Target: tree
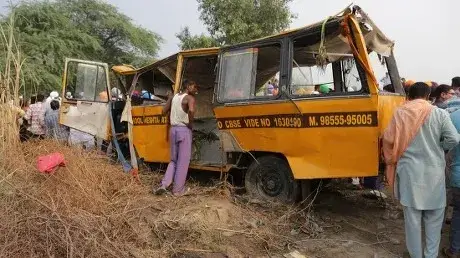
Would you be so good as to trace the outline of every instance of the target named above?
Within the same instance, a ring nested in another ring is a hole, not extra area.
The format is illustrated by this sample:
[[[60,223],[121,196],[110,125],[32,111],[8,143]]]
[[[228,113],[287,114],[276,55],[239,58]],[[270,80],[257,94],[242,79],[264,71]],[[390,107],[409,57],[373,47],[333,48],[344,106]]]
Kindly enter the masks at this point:
[[[73,23],[81,30],[99,39],[102,50],[102,55],[108,62],[116,64],[137,61],[138,58],[142,59],[155,57],[159,48],[159,44],[162,40],[159,35],[143,28],[133,24],[131,19],[118,11],[116,7],[99,0],[60,0],[59,4],[69,16]]]
[[[191,35],[191,34],[188,27],[186,27],[182,29],[180,33],[176,34],[176,36],[180,41],[179,47],[183,50],[202,48],[207,48],[214,47],[218,46],[218,43],[212,37],[204,35],[205,34],[197,35]]]
[[[128,63],[140,64],[155,57],[157,53],[161,39],[159,35],[133,24],[131,19],[118,11],[115,7],[98,0],[58,0],[51,2],[46,1],[36,2],[21,2],[18,6],[10,8],[10,14],[15,13],[14,27],[17,34],[18,43],[25,56],[25,63],[23,67],[23,84],[29,88],[33,87],[38,91],[59,89],[61,85],[65,57],[94,60],[111,64]],[[0,23],[8,27],[8,15]]]
[[[226,0],[197,0],[199,4],[200,18],[205,24],[210,35],[210,39],[214,40],[219,45],[230,45],[259,38],[275,34],[287,28],[292,20],[295,16],[290,10],[288,4],[293,0],[234,0],[230,1]],[[203,47],[204,45],[197,44],[208,42],[203,40],[204,35],[178,38],[181,40],[180,46],[186,46],[190,42],[197,43],[193,47]]]

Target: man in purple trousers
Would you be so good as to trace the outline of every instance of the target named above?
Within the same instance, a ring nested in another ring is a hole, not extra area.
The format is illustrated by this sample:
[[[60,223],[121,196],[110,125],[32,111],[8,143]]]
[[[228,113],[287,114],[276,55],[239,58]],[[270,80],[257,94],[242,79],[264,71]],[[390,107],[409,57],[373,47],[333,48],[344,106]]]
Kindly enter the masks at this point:
[[[155,194],[160,195],[166,193],[169,186],[174,182],[172,191],[173,195],[178,196],[185,195],[189,190],[184,188],[192,151],[192,127],[195,111],[195,99],[194,95],[199,91],[196,82],[185,80],[182,85],[182,90],[171,98],[169,98],[163,110],[163,114],[170,113],[170,123],[171,127],[169,132],[170,150],[171,154],[170,161],[160,187],[155,192]]]

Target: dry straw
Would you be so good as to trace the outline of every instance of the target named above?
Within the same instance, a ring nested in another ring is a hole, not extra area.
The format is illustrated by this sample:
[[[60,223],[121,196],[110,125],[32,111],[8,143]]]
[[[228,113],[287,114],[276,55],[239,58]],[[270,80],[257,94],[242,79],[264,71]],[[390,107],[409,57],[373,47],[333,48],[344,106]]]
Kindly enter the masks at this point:
[[[144,184],[139,184],[128,174],[122,173],[118,164],[112,164],[105,156],[61,145],[55,141],[26,142],[21,148],[24,156],[11,160],[17,166],[8,168],[9,175],[3,177],[0,186],[0,204],[3,208],[0,212],[3,221],[0,225],[1,236],[0,255],[6,257],[161,257],[181,253],[214,253],[257,256],[265,256],[269,253],[283,253],[288,248],[293,248],[298,234],[308,236],[304,230],[309,230],[310,224],[305,223],[306,217],[311,224],[311,219],[283,205],[262,203],[254,204],[240,197],[236,198],[231,194],[232,188],[221,184],[214,187],[201,187],[196,183],[191,183],[192,190],[190,195],[178,198],[170,196],[155,196],[150,193],[150,186],[161,179],[160,173],[151,173],[140,175]],[[55,152],[60,151],[66,158],[67,166],[58,168],[53,175],[40,174],[35,167],[36,159],[39,155]],[[294,227],[297,231],[295,236],[291,234]]]

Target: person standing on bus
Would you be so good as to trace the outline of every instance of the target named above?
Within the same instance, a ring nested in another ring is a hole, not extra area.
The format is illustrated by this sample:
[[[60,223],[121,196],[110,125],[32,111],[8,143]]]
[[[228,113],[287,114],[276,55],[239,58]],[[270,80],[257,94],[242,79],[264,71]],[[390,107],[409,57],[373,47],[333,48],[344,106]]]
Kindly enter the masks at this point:
[[[170,113],[170,124],[171,126],[169,134],[170,148],[170,161],[160,187],[155,192],[155,194],[159,195],[167,192],[167,188],[173,183],[174,183],[172,191],[173,195],[180,196],[186,194],[189,189],[185,189],[185,184],[192,151],[192,125],[196,108],[194,95],[198,92],[196,82],[186,80],[183,83],[181,92],[169,98],[163,110],[163,114]]]
[[[460,139],[447,111],[434,107],[428,100],[431,91],[427,84],[419,82],[409,87],[409,101],[395,111],[392,121],[383,134],[383,149],[386,165],[386,173],[390,186],[394,187],[394,194],[403,207],[405,224],[406,244],[410,257],[438,257],[442,226],[444,219],[444,211],[446,204],[445,163],[444,151],[454,148],[458,143]],[[422,247],[422,222],[425,227],[425,251]]]

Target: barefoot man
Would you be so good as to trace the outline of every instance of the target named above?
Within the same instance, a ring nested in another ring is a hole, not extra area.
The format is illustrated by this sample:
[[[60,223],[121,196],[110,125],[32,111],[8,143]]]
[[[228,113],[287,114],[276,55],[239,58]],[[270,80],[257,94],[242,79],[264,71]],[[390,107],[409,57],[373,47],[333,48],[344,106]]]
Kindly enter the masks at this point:
[[[170,148],[170,161],[160,187],[154,193],[159,195],[167,192],[167,188],[173,183],[174,183],[172,191],[173,195],[180,196],[186,194],[189,189],[185,189],[185,183],[191,158],[192,144],[192,127],[195,111],[195,98],[194,96],[197,92],[197,86],[195,82],[185,80],[182,85],[182,90],[171,98],[169,98],[163,110],[163,114],[170,113],[170,124],[171,126],[169,134]]]

